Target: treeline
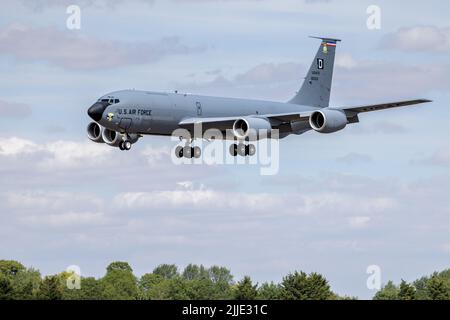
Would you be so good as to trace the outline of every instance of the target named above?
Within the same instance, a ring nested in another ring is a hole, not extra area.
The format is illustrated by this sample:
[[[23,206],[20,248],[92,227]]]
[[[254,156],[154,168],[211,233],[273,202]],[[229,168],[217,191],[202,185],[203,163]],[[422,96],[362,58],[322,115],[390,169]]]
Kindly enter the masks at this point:
[[[379,290],[375,295],[373,299],[376,300],[450,300],[450,268],[439,273],[435,272],[430,276],[425,276],[411,283],[402,280],[400,284],[396,286],[391,280]]]
[[[28,300],[32,299],[43,300],[208,300],[323,300],[356,299],[348,297],[340,297],[332,291],[328,282],[322,275],[315,273],[294,272],[285,276],[280,283],[267,282],[260,284],[255,283],[247,276],[236,282],[231,272],[227,268],[216,266],[207,268],[201,265],[190,264],[180,272],[175,265],[164,264],[157,267],[151,272],[139,277],[135,276],[129,264],[125,262],[113,262],[106,269],[106,273],[103,277],[98,279],[91,277],[78,277],[72,273],[64,272],[55,275],[42,277],[38,270],[31,268],[27,268],[17,261],[5,260],[0,260],[0,299]],[[390,282],[376,294],[375,299],[450,299],[450,270],[422,278],[411,284],[404,282],[397,286]]]

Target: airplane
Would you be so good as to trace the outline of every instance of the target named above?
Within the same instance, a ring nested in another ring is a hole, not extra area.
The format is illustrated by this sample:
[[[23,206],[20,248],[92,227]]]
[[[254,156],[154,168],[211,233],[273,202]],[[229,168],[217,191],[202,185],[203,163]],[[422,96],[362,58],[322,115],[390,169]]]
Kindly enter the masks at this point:
[[[301,88],[289,102],[280,102],[205,96],[174,92],[173,93],[132,90],[116,91],[103,96],[88,109],[88,115],[95,121],[88,124],[87,133],[89,139],[98,143],[104,143],[122,150],[130,150],[132,145],[145,135],[171,136],[176,129],[185,129],[191,137],[180,136],[180,140],[186,139],[185,147],[176,147],[175,154],[178,158],[200,158],[201,151],[200,147],[192,147],[193,141],[211,128],[226,134],[220,138],[238,141],[230,146],[231,156],[253,156],[256,151],[254,145],[248,143],[261,137],[270,137],[271,130],[278,129],[278,140],[292,134],[299,135],[311,130],[324,134],[333,133],[344,129],[347,125],[359,122],[358,114],[367,112],[431,102],[431,100],[421,99],[351,107],[329,106],[336,47],[341,40],[321,37],[311,37],[322,41]],[[257,135],[252,137],[251,132],[267,133]],[[196,131],[199,125],[201,129]]]

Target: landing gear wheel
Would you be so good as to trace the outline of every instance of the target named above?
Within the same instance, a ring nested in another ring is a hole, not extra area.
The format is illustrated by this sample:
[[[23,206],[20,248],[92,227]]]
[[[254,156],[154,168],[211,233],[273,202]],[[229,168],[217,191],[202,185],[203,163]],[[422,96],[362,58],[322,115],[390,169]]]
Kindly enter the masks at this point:
[[[246,148],[247,149],[245,144],[241,143],[240,142],[237,146],[237,151],[240,156],[245,157],[246,155],[246,150],[247,152]]]
[[[194,157],[196,158],[200,158],[201,154],[201,150],[200,147],[196,146],[197,147],[193,147],[193,152],[192,152]]]
[[[247,149],[246,152],[246,154],[250,156],[254,156],[256,153],[256,148],[253,144],[249,144],[246,149]]]
[[[128,150],[127,151],[131,149],[132,145],[132,143],[130,141],[126,140],[124,141],[123,142],[123,146],[124,150]]]
[[[122,151],[126,150],[124,148],[123,141],[122,141],[120,142],[119,143],[119,149]]]
[[[237,152],[237,146],[236,144],[232,144],[229,149],[231,156],[236,157],[238,153]]]
[[[179,146],[175,149],[175,154],[177,158],[182,158],[183,156],[183,147]]]
[[[189,146],[185,146],[183,149],[183,154],[185,158],[192,158],[193,148],[192,148]]]

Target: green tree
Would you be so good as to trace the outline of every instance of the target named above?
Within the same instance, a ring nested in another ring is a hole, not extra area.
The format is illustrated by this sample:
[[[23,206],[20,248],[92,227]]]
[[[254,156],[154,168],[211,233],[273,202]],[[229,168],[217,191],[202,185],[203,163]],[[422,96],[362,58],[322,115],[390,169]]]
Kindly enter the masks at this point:
[[[208,269],[209,276],[211,280],[215,283],[221,283],[232,284],[233,280],[233,276],[231,274],[230,270],[224,267],[214,266],[213,266]]]
[[[430,278],[425,276],[414,281],[413,284],[416,290],[416,299],[419,300],[428,300],[430,299],[428,295],[427,287],[429,279]]]
[[[103,293],[104,289],[100,281],[92,277],[85,278],[80,278],[80,289],[74,288],[75,289],[70,289],[65,286],[63,292],[63,300],[100,300],[104,299]]]
[[[117,261],[118,262],[113,262],[109,264],[107,268],[107,272],[116,271],[125,271],[130,272],[132,273],[133,271],[129,264],[127,262]]]
[[[235,294],[235,299],[238,300],[255,300],[257,296],[258,293],[257,288],[257,284],[255,285],[252,284],[252,280],[249,276],[245,276],[240,282],[238,282],[236,287]]]
[[[444,280],[436,273],[435,272],[430,279],[427,284],[427,290],[429,298],[433,300],[449,300],[450,298],[450,290],[447,286]]]
[[[15,276],[19,271],[24,270],[25,270],[25,267],[19,262],[12,260],[0,260],[0,273],[6,276]]]
[[[305,272],[294,272],[283,278],[282,285],[281,295],[282,299],[289,300],[324,300],[331,299],[335,296],[331,290],[327,280],[321,275],[316,273],[312,273],[308,276]]]
[[[114,300],[132,300],[138,298],[138,288],[136,279],[132,272],[132,268],[127,263],[123,262],[112,262],[107,268],[107,272],[105,276],[100,280],[100,284],[103,289],[103,295],[105,299]]]
[[[373,299],[376,300],[398,300],[399,298],[399,288],[391,281],[389,281],[386,285],[381,288],[375,295]]]
[[[140,278],[138,282],[138,298],[142,300],[164,300],[169,299],[169,292],[167,280],[159,275],[151,273],[147,273]]]
[[[12,286],[10,278],[6,276],[2,273],[0,273],[0,300],[9,300],[13,299],[13,286]]]
[[[416,290],[413,285],[410,284],[403,280],[402,280],[399,288],[398,299],[403,300],[415,300],[416,298]]]
[[[281,286],[272,282],[269,283],[265,282],[258,289],[257,299],[262,300],[277,300],[281,299]]]
[[[15,274],[11,281],[13,288],[13,299],[18,300],[30,300],[38,298],[39,289],[42,279],[39,271],[32,268],[26,269],[21,270]]]
[[[194,264],[188,264],[190,265],[186,266],[182,274],[182,277],[187,280],[210,279],[209,278],[209,274],[207,269],[202,265],[199,266]]]
[[[44,300],[61,300],[63,297],[63,288],[61,284],[60,278],[57,276],[49,276],[45,277],[40,286],[38,295],[39,299]]]
[[[153,274],[155,274],[161,276],[161,277],[166,279],[170,279],[174,278],[178,276],[178,269],[176,265],[172,264],[162,264],[158,266],[153,270]]]

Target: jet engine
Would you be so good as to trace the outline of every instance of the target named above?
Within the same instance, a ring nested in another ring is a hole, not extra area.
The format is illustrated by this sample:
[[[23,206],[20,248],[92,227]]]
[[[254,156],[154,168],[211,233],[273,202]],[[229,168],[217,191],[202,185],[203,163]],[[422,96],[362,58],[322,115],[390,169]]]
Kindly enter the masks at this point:
[[[342,111],[338,110],[327,109],[324,109],[313,112],[311,115],[309,121],[311,128],[318,132],[323,133],[331,133],[336,132],[345,128],[348,122],[346,114]]]
[[[90,122],[87,128],[87,134],[89,139],[95,142],[100,143],[104,143],[104,141],[102,137],[103,129],[99,124],[95,122]]]
[[[115,147],[119,147],[119,143],[123,140],[122,139],[119,133],[115,131],[106,128],[103,130],[102,137],[104,141],[104,142],[111,146]]]
[[[111,146],[115,147],[119,147],[121,141],[122,142],[123,140],[121,134],[115,131],[106,128],[103,130],[102,137],[104,141],[104,142]],[[139,139],[140,136],[137,134],[128,134],[128,141],[132,144],[136,143]]]
[[[238,139],[253,138],[259,138],[262,133],[266,133],[262,137],[269,137],[272,127],[270,123],[267,119],[263,118],[253,117],[247,117],[241,118],[236,120],[233,125],[233,133]]]

